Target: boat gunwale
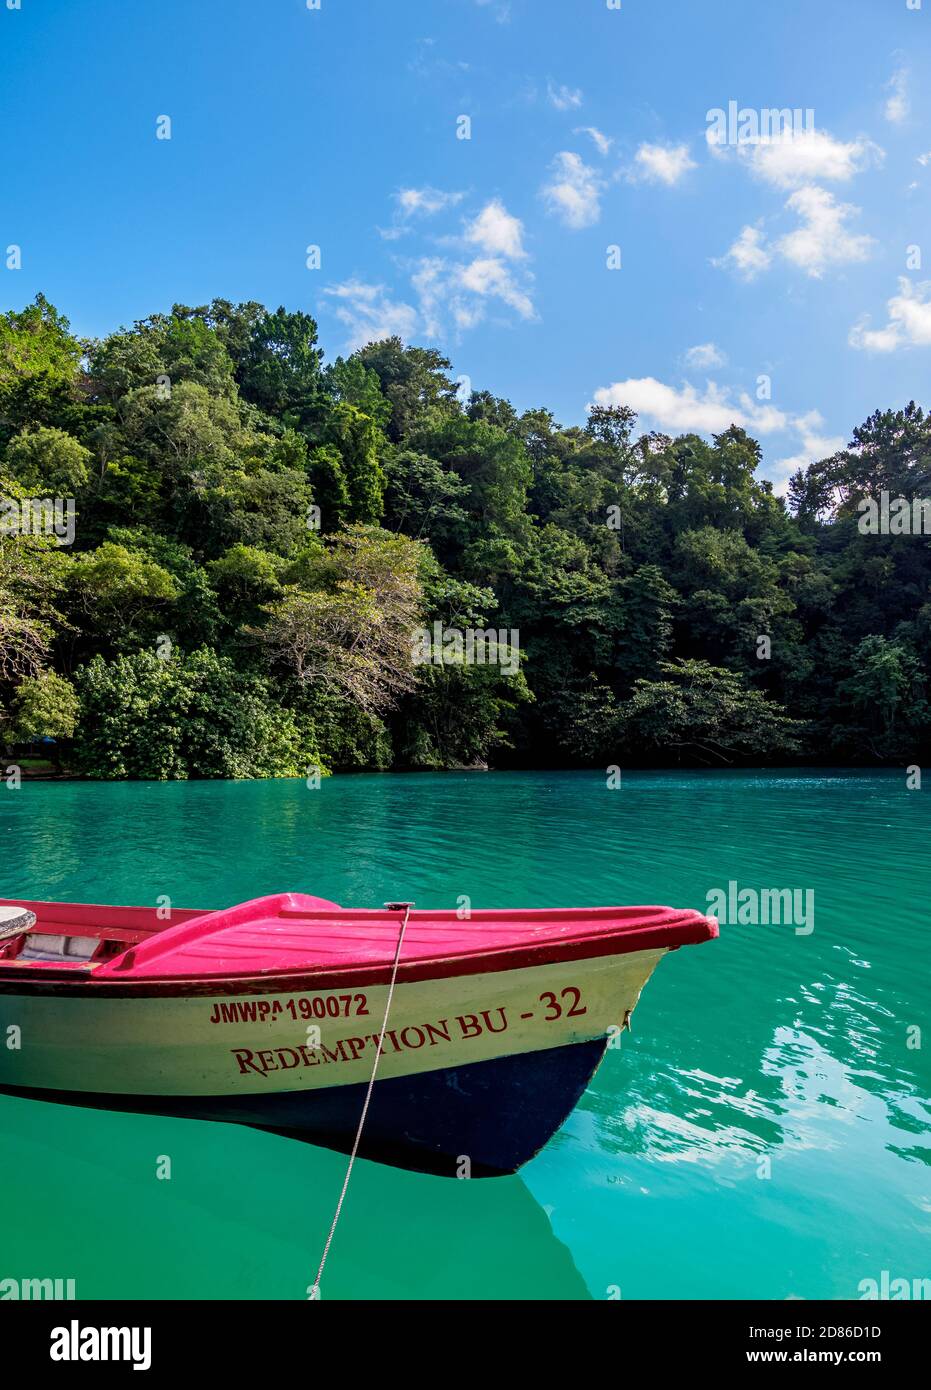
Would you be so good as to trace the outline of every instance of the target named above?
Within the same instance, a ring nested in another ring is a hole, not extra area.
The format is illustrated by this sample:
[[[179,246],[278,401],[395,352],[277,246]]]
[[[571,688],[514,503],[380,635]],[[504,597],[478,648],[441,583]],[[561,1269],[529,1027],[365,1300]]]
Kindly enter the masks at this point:
[[[391,959],[373,964],[351,960],[338,964],[260,971],[132,976],[131,970],[100,976],[92,966],[57,968],[46,965],[32,972],[28,965],[0,960],[0,995],[20,994],[34,997],[55,994],[117,998],[192,997],[316,992],[340,987],[348,978],[361,987],[388,984],[392,970]],[[689,909],[665,909],[674,919],[637,926],[621,925],[614,931],[588,936],[559,937],[432,957],[420,957],[400,962],[397,974],[398,984],[499,972],[655,950],[672,950],[713,939],[719,934],[716,920]],[[482,910],[486,921],[508,915],[535,920],[583,916],[602,920],[625,910],[621,908],[532,909]],[[111,912],[154,913],[155,909],[114,907],[90,904],[45,903],[0,899],[31,907],[96,909]],[[174,909],[173,925],[182,914],[189,920],[212,913],[188,909]],[[362,913],[394,921],[391,913],[360,909]],[[341,909],[324,916],[356,915],[355,909]]]

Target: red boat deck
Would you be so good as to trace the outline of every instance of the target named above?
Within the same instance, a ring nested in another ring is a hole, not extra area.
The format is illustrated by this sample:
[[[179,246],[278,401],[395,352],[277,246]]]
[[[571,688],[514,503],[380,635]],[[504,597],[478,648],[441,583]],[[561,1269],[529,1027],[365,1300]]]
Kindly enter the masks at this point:
[[[105,937],[109,948],[91,964],[94,981],[235,978],[321,972],[328,977],[384,969],[394,958],[402,915],[399,911],[343,909],[327,900],[289,893],[261,898],[218,912],[173,911],[171,924],[162,925],[153,910],[59,904],[28,904],[38,915],[37,933]],[[471,973],[482,968],[497,969],[698,943],[717,935],[717,923],[697,912],[656,906],[539,910],[475,911],[464,921],[451,911],[412,911],[404,940],[402,976],[416,975],[441,961],[447,964],[443,973]],[[37,961],[0,959],[0,969],[9,964],[22,970],[56,968]],[[87,965],[59,962],[56,969],[88,969]]]
[[[395,954],[401,917],[398,911],[352,911],[293,893],[255,901],[184,924],[151,937],[134,949],[130,968],[134,977],[177,975],[192,976],[285,973],[310,967],[328,971],[390,964]],[[476,911],[465,921],[452,912],[412,912],[404,940],[403,957],[406,963],[528,952],[535,956],[553,947],[558,958],[570,944],[609,945],[612,953],[678,945],[705,940],[714,933],[707,919],[697,913],[660,907],[527,911]],[[118,959],[103,970],[120,971],[127,963]]]

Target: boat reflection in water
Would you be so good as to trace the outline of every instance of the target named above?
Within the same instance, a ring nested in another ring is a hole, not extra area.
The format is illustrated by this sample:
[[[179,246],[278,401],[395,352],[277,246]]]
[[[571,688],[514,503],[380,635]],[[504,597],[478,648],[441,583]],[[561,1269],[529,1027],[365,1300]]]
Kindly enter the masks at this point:
[[[74,1281],[77,1299],[127,1297],[165,1299],[307,1299],[346,1169],[344,1155],[239,1126],[207,1125],[150,1115],[130,1116],[0,1096],[0,1164],[5,1172],[42,1172],[42,1228],[32,1220],[6,1223],[3,1241],[4,1274],[66,1273]],[[518,1175],[487,1182],[449,1180],[358,1161],[326,1268],[324,1299],[583,1300],[592,1297],[566,1245],[555,1235],[548,1214]],[[75,1209],[76,1183],[82,1192],[108,1196],[94,1206],[93,1239],[88,1238],[85,1208]]]

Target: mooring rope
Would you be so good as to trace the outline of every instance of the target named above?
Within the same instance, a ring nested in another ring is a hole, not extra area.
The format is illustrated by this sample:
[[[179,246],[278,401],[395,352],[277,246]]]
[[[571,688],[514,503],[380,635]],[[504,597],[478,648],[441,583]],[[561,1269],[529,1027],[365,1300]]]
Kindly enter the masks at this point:
[[[400,927],[391,974],[384,1016],[369,1082],[341,1190],[311,1293],[311,1299],[319,1299],[321,1278],[340,1216],[363,1131],[372,1095],[394,993],[402,946],[413,903],[385,904],[390,909],[404,909],[404,916]]]

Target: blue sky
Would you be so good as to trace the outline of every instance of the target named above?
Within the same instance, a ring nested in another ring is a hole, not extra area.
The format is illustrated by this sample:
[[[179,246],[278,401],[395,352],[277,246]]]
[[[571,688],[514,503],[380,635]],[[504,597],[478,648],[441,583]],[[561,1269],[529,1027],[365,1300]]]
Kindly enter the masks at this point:
[[[0,84],[4,139],[0,248],[21,247],[21,269],[1,268],[4,307],[20,307],[41,290],[70,318],[75,332],[93,336],[178,302],[250,299],[314,312],[329,356],[386,331],[441,348],[473,386],[508,396],[519,409],[546,404],[563,423],[582,422],[588,402],[619,400],[639,408],[644,426],[711,431],[737,418],[763,442],[766,476],[783,480],[792,465],[833,450],[873,408],[929,401],[931,311],[931,0],[782,0],[778,5],[686,0],[575,0],[322,0],[315,10],[304,0],[26,0],[0,0]],[[707,113],[736,108],[812,111],[799,128],[766,140],[709,146]],[[156,139],[157,117],[171,117],[171,140]],[[320,246],[320,268],[307,269],[307,246]],[[610,246],[620,247],[620,270],[607,268]],[[472,138],[456,138],[467,115]]]

